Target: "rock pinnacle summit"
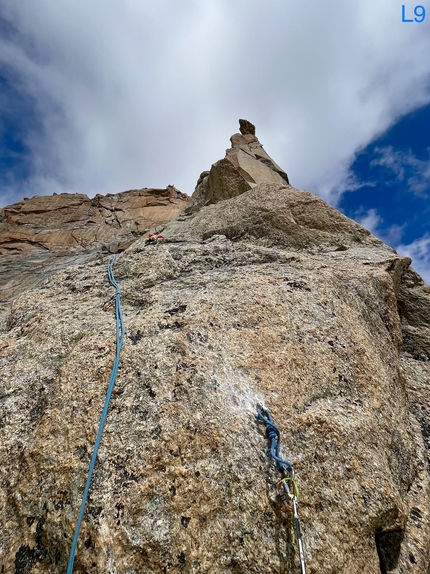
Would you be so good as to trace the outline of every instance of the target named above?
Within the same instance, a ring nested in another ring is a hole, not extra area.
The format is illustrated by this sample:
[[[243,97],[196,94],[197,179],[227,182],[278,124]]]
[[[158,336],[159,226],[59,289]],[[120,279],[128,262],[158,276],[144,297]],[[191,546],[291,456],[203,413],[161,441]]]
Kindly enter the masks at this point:
[[[240,131],[242,135],[248,134],[256,136],[255,135],[255,127],[252,123],[247,120],[243,119],[239,119]]]
[[[261,183],[272,183],[289,185],[289,179],[285,172],[265,151],[255,134],[255,126],[247,120],[239,119],[240,132],[230,136],[231,148],[227,149],[225,158],[218,161],[212,165],[211,170],[201,173],[192,197],[184,213],[189,214],[198,211],[202,206],[212,204],[222,200],[232,198],[245,192]]]
[[[224,157],[202,174],[190,201],[176,190],[135,190],[119,196],[89,199],[81,196],[38,198],[3,210],[4,228],[9,234],[8,249],[15,254],[3,268],[4,279],[18,267],[28,268],[51,251],[34,247],[30,240],[48,246],[60,240],[68,258],[39,285],[25,286],[15,297],[0,330],[0,574],[65,574],[85,493],[88,497],[77,543],[73,574],[298,574],[305,560],[307,574],[424,574],[430,571],[430,289],[411,267],[411,259],[402,256],[312,192],[292,187],[285,172],[264,152],[251,123],[243,119]],[[303,547],[294,543],[293,517],[288,492],[300,497],[300,529]],[[140,231],[156,222],[163,222],[162,240],[148,248]],[[119,315],[125,321],[120,358],[117,353]],[[47,226],[42,218],[60,204],[62,208]],[[272,428],[256,420],[258,404]],[[282,462],[281,469],[267,453],[268,440],[275,455]],[[113,266],[117,295],[112,280],[113,251],[123,251]],[[85,488],[89,468],[95,469],[89,490]],[[288,462],[295,474],[281,478]],[[110,387],[111,374],[117,365],[115,388]],[[62,217],[62,230],[51,228]],[[109,409],[102,408],[111,389]],[[97,457],[92,448],[100,435]],[[102,419],[103,435],[96,434]]]

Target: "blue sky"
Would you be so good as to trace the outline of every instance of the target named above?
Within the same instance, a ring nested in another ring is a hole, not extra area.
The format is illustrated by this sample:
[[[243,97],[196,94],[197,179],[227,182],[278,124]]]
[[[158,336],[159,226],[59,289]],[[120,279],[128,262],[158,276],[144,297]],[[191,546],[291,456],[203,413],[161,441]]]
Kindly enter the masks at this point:
[[[401,118],[383,134],[371,142],[363,150],[359,150],[350,168],[352,184],[351,191],[344,192],[338,206],[343,213],[359,222],[388,244],[400,252],[413,258],[415,267],[423,276],[428,284],[430,281],[430,104]]]
[[[389,0],[321,3],[315,0],[269,0],[266,4],[241,0],[124,0],[120,3],[115,0],[0,0],[0,207],[34,195],[58,193],[112,193],[140,187],[164,187],[169,183],[191,195],[200,173],[225,154],[229,136],[238,130],[237,119],[244,117],[256,124],[258,137],[270,155],[286,170],[294,187],[312,191],[367,227],[399,252],[413,257],[413,266],[430,284],[430,151],[430,11],[423,23],[402,23],[401,5]],[[414,6],[406,3],[406,13],[409,19]]]

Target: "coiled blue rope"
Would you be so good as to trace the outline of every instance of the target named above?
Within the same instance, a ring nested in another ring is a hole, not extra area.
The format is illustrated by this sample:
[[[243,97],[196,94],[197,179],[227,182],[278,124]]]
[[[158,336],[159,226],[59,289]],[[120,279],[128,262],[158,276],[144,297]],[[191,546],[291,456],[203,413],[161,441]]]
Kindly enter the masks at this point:
[[[76,552],[80,529],[94,469],[105,422],[106,420],[110,400],[116,378],[119,363],[120,353],[124,338],[125,331],[120,298],[120,287],[116,282],[114,277],[112,268],[117,255],[114,255],[109,258],[108,267],[108,278],[110,283],[116,290],[115,298],[116,320],[116,353],[109,384],[101,417],[89,469],[80,509],[70,553],[67,570],[67,574],[72,574],[73,570],[74,560]]]
[[[268,410],[262,408],[258,409],[257,420],[262,421],[266,426],[266,433],[271,445],[268,450],[269,453],[275,461],[279,470],[291,473],[293,469],[291,463],[286,459],[282,459],[280,456],[280,432],[273,420]]]

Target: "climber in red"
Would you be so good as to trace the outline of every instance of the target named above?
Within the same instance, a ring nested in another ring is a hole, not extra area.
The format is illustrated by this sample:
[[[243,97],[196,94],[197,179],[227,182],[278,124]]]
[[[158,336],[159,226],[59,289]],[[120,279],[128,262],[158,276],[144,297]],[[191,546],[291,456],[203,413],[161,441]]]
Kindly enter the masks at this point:
[[[157,244],[159,239],[164,239],[164,237],[160,234],[149,233],[149,234],[145,241],[145,246],[148,245],[155,245]]]

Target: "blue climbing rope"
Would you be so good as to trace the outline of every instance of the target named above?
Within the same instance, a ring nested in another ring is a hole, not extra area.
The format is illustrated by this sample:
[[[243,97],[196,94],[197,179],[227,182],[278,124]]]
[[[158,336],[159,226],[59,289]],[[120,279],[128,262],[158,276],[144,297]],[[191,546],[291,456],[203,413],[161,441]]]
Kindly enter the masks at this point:
[[[109,404],[116,378],[119,363],[120,353],[124,338],[125,332],[120,296],[120,287],[116,282],[114,277],[112,268],[117,255],[114,255],[109,258],[108,267],[108,278],[110,283],[116,290],[115,298],[116,320],[116,353],[109,384],[101,417],[89,469],[80,509],[70,553],[67,570],[67,574],[72,574],[73,570],[74,560],[76,552],[80,529],[88,496],[99,447],[108,411]]]
[[[295,541],[298,547],[300,563],[301,574],[306,574],[305,556],[298,512],[298,502],[299,494],[297,485],[294,479],[294,472],[291,462],[280,457],[280,433],[271,416],[269,411],[262,407],[257,409],[257,413],[256,420],[263,422],[266,426],[266,433],[270,443],[268,451],[276,463],[279,470],[283,473],[289,473],[290,476],[284,477],[278,484],[278,493],[286,508],[293,513],[295,532]]]
[[[282,459],[280,456],[280,432],[273,420],[268,410],[262,408],[258,409],[257,420],[262,421],[266,426],[266,433],[270,443],[268,451],[276,463],[278,468],[281,472],[286,471],[290,473],[292,472],[292,464],[286,459]]]

